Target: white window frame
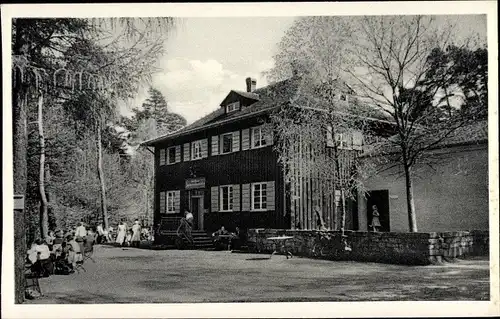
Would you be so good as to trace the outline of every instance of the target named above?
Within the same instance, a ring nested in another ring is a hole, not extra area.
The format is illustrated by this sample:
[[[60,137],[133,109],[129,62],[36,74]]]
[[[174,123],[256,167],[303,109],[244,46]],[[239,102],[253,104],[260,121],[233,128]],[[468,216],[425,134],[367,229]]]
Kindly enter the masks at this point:
[[[266,182],[262,182],[258,183],[252,183],[251,188],[251,211],[266,211],[267,209],[267,197],[268,193],[267,184]],[[259,208],[255,208],[256,200],[255,194],[256,186],[260,186],[259,195]],[[266,193],[264,197],[263,195],[263,190],[262,188],[264,185]],[[265,207],[261,207],[264,205],[265,203]]]
[[[224,186],[219,186],[219,207],[220,207],[219,211],[222,212],[231,212],[233,211],[234,203],[234,194],[233,185],[222,185]],[[223,193],[223,189],[227,189],[226,188],[228,189],[228,205],[227,209],[224,209]]]
[[[166,214],[174,214],[176,213],[175,208],[175,191],[167,191],[166,194]]]
[[[202,157],[202,141],[200,140],[196,140],[198,141],[191,142],[191,160],[195,160],[203,158]]]
[[[221,147],[220,148],[220,154],[227,154],[233,152],[234,142],[234,136],[232,132],[230,133],[226,133],[221,135],[220,138]],[[226,152],[224,152],[224,136],[231,136],[231,147],[230,151]]]
[[[268,146],[267,142],[266,135],[263,131],[263,126],[258,126],[256,127],[252,127],[250,131],[251,149],[255,149],[264,147]],[[258,130],[260,139],[259,140],[258,139],[259,145],[254,145],[256,144],[255,133]]]
[[[230,113],[236,111],[240,109],[240,104],[237,100],[237,102],[234,102],[226,105],[226,113]]]
[[[338,149],[342,149],[349,150],[353,149],[352,140],[352,134],[350,133],[338,133],[335,142],[338,143]],[[349,140],[350,138],[350,142],[349,144]]]
[[[167,165],[171,165],[176,163],[176,147],[174,146],[170,147],[169,146],[166,150],[166,163]],[[173,162],[170,162],[170,150],[173,149],[174,151],[174,158]]]

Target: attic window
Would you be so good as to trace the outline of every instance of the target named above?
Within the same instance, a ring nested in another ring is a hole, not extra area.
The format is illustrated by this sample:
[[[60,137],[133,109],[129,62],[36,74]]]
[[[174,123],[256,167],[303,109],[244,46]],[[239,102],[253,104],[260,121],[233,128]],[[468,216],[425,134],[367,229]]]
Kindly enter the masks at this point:
[[[233,102],[235,103],[231,103],[227,105],[226,106],[226,113],[228,113],[236,111],[240,109],[240,103],[238,102]]]

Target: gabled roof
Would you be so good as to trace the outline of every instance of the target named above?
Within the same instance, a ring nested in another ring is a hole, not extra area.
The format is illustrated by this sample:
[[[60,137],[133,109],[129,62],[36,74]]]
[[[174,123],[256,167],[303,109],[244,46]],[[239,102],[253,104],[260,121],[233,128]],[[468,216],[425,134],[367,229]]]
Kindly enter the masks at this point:
[[[258,101],[260,98],[258,94],[251,92],[241,91],[235,90],[231,90],[224,100],[220,103],[220,106],[223,106],[227,104],[226,102],[230,99],[236,95],[236,96],[240,96],[246,99],[253,101]]]
[[[283,81],[277,82],[261,88],[257,89],[251,93],[247,92],[231,90],[233,92],[254,100],[257,95],[259,100],[248,106],[244,107],[239,111],[226,114],[223,108],[219,108],[200,119],[185,127],[175,132],[146,141],[141,144],[146,145],[151,145],[177,137],[196,132],[203,129],[217,126],[224,123],[230,122],[244,118],[252,117],[252,116],[270,111],[270,110],[283,105],[287,103],[296,91],[299,81],[299,77],[293,77]]]
[[[289,103],[296,94],[302,79],[300,76],[296,76],[274,83],[251,92],[232,90],[221,104],[222,106],[225,100],[234,93],[256,102],[241,108],[239,111],[226,114],[224,108],[220,107],[202,118],[183,128],[177,131],[143,142],[142,145],[153,145],[170,139],[189,134],[220,125],[265,113]],[[358,105],[357,108],[367,109],[360,113],[362,117],[377,121],[387,121],[387,118],[375,110],[371,109],[365,105]],[[345,113],[358,113],[360,110],[347,106]],[[334,80],[335,85],[350,89],[343,81]]]

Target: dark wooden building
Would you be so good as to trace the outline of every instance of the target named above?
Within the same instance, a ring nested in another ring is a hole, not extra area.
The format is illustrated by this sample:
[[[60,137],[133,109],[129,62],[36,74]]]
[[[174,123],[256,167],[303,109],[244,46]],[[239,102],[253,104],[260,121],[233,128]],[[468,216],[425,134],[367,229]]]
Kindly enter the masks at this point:
[[[278,160],[278,154],[274,147],[276,140],[270,118],[271,112],[289,104],[299,85],[297,76],[262,88],[256,89],[254,80],[247,78],[247,91],[230,91],[217,110],[186,127],[174,133],[145,142],[144,145],[154,147],[155,161],[155,225],[160,224],[162,229],[173,230],[186,210],[194,214],[194,229],[211,232],[223,226],[232,231],[237,227],[243,230],[251,228],[274,228],[287,229],[299,227],[303,229],[311,229],[316,227],[316,219],[313,213],[313,207],[319,204],[324,214],[324,218],[329,228],[335,228],[335,211],[339,198],[332,193],[323,191],[327,185],[311,175],[299,174],[296,179],[285,181],[284,171]],[[349,229],[358,227],[351,210],[356,208],[351,204],[347,218]]]

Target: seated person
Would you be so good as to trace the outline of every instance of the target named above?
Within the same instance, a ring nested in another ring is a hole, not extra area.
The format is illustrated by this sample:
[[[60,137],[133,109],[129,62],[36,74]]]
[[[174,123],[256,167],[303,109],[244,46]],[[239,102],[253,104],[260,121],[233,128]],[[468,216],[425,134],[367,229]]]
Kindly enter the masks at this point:
[[[37,262],[38,258],[38,254],[35,248],[36,248],[36,244],[34,241],[31,245],[30,249],[27,252],[27,260],[29,263],[29,264],[33,265]]]
[[[64,235],[62,231],[57,231],[55,235],[55,237],[53,241],[53,245],[52,252],[54,253],[60,249],[62,244],[64,241],[63,235]]]
[[[48,246],[45,242],[38,238],[35,242],[34,250],[37,255],[36,262],[33,264],[32,269],[35,273],[41,274],[42,276],[47,277],[54,272],[54,266],[51,258],[50,257],[50,251]]]
[[[68,261],[69,245],[64,240],[60,246],[59,250],[58,248],[58,253],[56,253],[55,266],[55,274],[61,275],[65,275],[75,272],[73,271],[72,266]]]
[[[52,230],[48,232],[48,234],[45,239],[45,242],[49,248],[50,251],[52,251],[53,247],[53,242],[56,237],[55,236],[54,232]]]
[[[239,228],[240,227],[236,227],[235,232],[230,234],[232,235],[231,239],[231,247],[235,249],[239,249],[241,248],[242,236],[241,232]]]
[[[216,249],[227,249],[229,242],[229,240],[225,238],[223,239],[219,236],[222,235],[229,235],[229,233],[225,228],[224,226],[221,226],[221,228],[212,234],[213,239],[216,247]]]

